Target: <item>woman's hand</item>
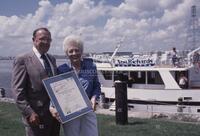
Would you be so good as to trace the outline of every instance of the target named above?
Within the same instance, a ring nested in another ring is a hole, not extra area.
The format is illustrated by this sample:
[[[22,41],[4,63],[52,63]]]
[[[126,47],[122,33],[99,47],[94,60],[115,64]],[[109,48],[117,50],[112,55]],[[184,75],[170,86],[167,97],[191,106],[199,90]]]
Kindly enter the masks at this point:
[[[56,109],[54,107],[50,106],[49,110],[50,110],[51,115],[55,118],[60,122],[60,118],[58,113]]]
[[[96,96],[93,96],[90,101],[91,101],[92,107],[94,112],[95,110],[96,112]]]

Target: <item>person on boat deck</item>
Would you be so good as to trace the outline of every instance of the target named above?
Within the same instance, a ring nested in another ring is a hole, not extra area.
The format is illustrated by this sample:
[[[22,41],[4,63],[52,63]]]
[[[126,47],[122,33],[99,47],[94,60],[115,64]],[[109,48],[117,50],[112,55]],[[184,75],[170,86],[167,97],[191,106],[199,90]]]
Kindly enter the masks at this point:
[[[187,82],[188,80],[186,76],[185,77],[183,73],[181,73],[180,76],[179,81],[179,85],[182,89],[186,89],[187,87]]]
[[[98,79],[96,66],[94,64],[92,59],[90,59],[82,58],[83,50],[83,43],[81,39],[77,36],[72,35],[65,38],[63,44],[63,49],[70,61],[70,64],[63,64],[58,67],[58,71],[60,74],[73,70],[77,73],[80,82],[85,90],[88,97],[91,101],[92,107],[93,107],[93,111],[86,114],[82,116],[63,124],[64,134],[66,136],[98,136],[97,120],[95,112],[94,113],[96,106],[96,99],[99,98],[101,92],[99,79]],[[49,108],[51,112],[54,117],[58,118],[57,114],[58,115],[56,110],[52,107]]]
[[[178,59],[177,54],[176,48],[174,47],[173,46],[171,53],[170,53],[172,58],[172,62],[173,66],[177,66]]]
[[[135,81],[134,77],[130,76],[128,79],[127,83],[128,85],[128,87],[132,88],[133,85]]]

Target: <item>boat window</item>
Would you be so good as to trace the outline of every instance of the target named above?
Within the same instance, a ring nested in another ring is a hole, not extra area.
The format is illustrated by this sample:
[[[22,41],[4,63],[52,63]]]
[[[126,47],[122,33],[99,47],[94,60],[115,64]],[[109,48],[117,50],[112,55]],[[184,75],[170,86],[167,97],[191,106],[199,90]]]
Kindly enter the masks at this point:
[[[107,80],[112,80],[112,71],[101,71],[106,81]]]
[[[127,81],[128,79],[128,72],[126,71],[115,71],[114,74],[114,81],[119,80],[123,81]]]
[[[148,71],[147,74],[148,78],[147,82],[148,80],[148,84],[164,84],[160,75],[158,71]]]
[[[133,83],[140,84],[145,84],[145,72],[143,71],[133,71],[135,72],[130,72],[131,81],[132,80],[135,82]]]

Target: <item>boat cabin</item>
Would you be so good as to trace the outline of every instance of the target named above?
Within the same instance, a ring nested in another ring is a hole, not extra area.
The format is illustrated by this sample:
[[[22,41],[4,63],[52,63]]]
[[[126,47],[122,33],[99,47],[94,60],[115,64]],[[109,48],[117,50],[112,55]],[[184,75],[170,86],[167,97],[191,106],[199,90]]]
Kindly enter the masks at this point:
[[[142,89],[181,89],[178,84],[181,73],[185,75],[185,77],[189,78],[188,74],[188,70],[184,68],[165,68],[145,67],[109,67],[102,67],[104,66],[97,65],[98,72],[100,81],[103,87],[113,87],[116,80],[120,80],[128,82],[127,83],[129,88]],[[187,85],[188,89],[189,85]]]

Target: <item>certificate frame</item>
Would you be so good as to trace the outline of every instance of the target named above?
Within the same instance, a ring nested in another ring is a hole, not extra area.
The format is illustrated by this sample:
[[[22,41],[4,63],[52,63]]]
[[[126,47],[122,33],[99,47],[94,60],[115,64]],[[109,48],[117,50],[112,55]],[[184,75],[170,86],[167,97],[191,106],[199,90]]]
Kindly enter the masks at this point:
[[[54,107],[55,107],[58,112],[60,119],[62,123],[66,123],[67,122],[83,115],[93,110],[91,104],[91,103],[88,97],[79,80],[77,74],[73,71],[72,71],[52,77],[48,78],[43,80],[43,83],[48,94]],[[72,103],[68,100],[66,99],[72,99],[72,97],[75,103],[72,102]],[[67,101],[69,103],[64,103]],[[66,85],[70,85],[71,86],[66,86]]]

